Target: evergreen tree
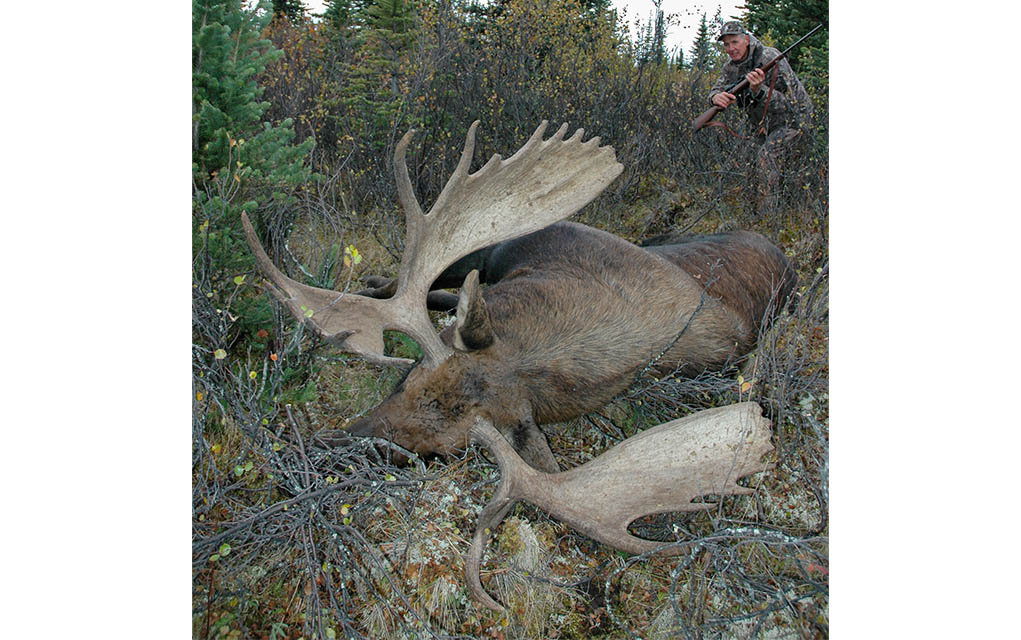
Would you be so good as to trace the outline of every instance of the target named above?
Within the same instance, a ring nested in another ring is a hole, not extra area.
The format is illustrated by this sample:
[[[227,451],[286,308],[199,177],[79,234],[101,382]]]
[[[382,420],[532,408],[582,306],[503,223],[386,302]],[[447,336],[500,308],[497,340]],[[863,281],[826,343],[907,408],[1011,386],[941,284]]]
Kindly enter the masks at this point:
[[[744,7],[745,13],[743,20],[748,28],[757,35],[762,36],[768,35],[781,50],[798,39],[820,23],[824,25],[822,30],[789,54],[790,63],[796,68],[798,61],[810,51],[815,50],[818,59],[821,53],[824,60],[828,50],[828,0],[746,0]]]
[[[358,16],[362,14],[370,0],[330,0],[327,4],[323,15],[327,23],[337,30],[346,30],[355,26],[357,22]]]
[[[708,72],[712,67],[717,54],[714,44],[714,40],[711,34],[707,19],[706,13],[704,11],[701,16],[700,22],[696,36],[690,51],[690,67],[693,69],[703,73]]]
[[[640,28],[635,41],[638,52],[638,61],[642,64],[647,63],[660,64],[666,60],[665,40],[666,34],[666,27],[663,13],[660,8],[661,0],[654,0],[654,10],[650,15],[644,28]]]
[[[360,121],[360,126],[366,127],[371,131],[389,131],[395,114],[400,111],[402,91],[401,82],[403,78],[402,61],[416,40],[418,32],[418,19],[412,2],[408,0],[375,0],[366,4],[363,10],[359,12],[357,20],[364,24],[361,46],[356,54],[356,61],[349,69],[349,92],[345,101]],[[385,142],[386,136],[369,136],[380,144]]]
[[[661,0],[653,0],[655,12],[652,41],[651,59],[654,64],[662,64],[666,58],[665,43],[667,31],[665,21],[664,14],[661,8]]]
[[[415,39],[417,30],[416,26],[417,18],[414,8],[414,3],[410,0],[376,0],[366,6],[365,13],[367,26],[377,42],[380,51],[387,57],[391,64],[391,69],[395,69],[397,56],[408,48]]]
[[[289,118],[275,125],[262,119],[269,103],[260,101],[262,90],[255,81],[257,76],[280,52],[260,35],[273,14],[261,6],[243,9],[241,0],[193,0],[193,169],[194,189],[193,212],[193,249],[204,258],[195,262],[202,275],[195,275],[212,301],[218,301],[225,290],[218,285],[251,268],[254,259],[245,246],[240,227],[240,211],[254,213],[260,209],[289,207],[294,201],[293,190],[310,176],[305,162],[315,142],[310,138],[297,146],[293,144],[293,123]],[[248,319],[247,310],[240,315]]]
[[[274,17],[281,17],[295,24],[301,23],[307,10],[302,0],[272,0],[273,11]]]
[[[242,9],[240,0],[194,0],[193,7],[193,169],[200,179],[225,171],[234,172],[239,182],[244,177],[279,183],[292,183],[304,177],[302,163],[313,143],[310,139],[298,146],[289,145],[294,136],[289,119],[276,126],[260,121],[269,104],[259,101],[262,91],[255,78],[280,52],[260,35],[270,15],[263,11]]]

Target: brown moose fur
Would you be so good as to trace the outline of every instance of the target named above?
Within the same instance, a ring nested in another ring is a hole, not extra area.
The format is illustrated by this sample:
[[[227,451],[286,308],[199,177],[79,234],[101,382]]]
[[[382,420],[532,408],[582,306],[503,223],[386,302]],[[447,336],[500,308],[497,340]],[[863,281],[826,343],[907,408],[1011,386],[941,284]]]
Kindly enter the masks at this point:
[[[654,371],[665,372],[678,369],[687,376],[722,367],[753,350],[760,328],[792,293],[796,279],[791,263],[778,248],[756,233],[740,232],[680,239],[671,243],[641,248],[609,233],[575,223],[563,222],[478,252],[452,266],[436,283],[446,287],[470,268],[478,268],[487,286],[478,299],[461,304],[469,317],[459,319],[466,340],[456,341],[453,326],[442,333],[443,342],[464,347],[434,369],[415,368],[388,399],[348,429],[353,434],[383,436],[419,454],[446,453],[465,448],[475,414],[489,418],[531,465],[549,472],[558,468],[538,424],[565,421],[599,408],[628,387],[639,371],[655,359]]]

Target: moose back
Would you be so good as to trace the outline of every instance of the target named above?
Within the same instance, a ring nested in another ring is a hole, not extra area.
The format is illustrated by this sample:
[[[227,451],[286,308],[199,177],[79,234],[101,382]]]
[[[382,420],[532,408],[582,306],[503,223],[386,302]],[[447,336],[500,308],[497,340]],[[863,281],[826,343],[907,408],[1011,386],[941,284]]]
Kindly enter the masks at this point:
[[[395,151],[395,167],[402,203],[409,218],[406,252],[396,281],[358,294],[319,290],[289,280],[266,256],[246,218],[249,241],[274,294],[323,335],[351,352],[365,351],[352,340],[367,331],[348,316],[364,311],[359,318],[383,317],[370,326],[401,329],[425,344],[425,361],[414,367],[387,400],[348,427],[348,434],[382,437],[418,454],[450,453],[464,448],[477,415],[491,422],[530,465],[547,472],[559,469],[539,425],[568,420],[601,407],[628,387],[642,369],[691,375],[730,364],[753,349],[760,331],[790,296],[796,281],[793,265],[779,249],[759,234],[743,231],[715,235],[662,239],[652,246],[639,247],[612,234],[574,222],[535,222],[537,208],[546,220],[567,217],[596,196],[620,171],[609,147],[598,147],[598,137],[581,144],[581,130],[569,140],[562,140],[566,125],[551,140],[541,140],[545,122],[520,151],[506,161],[497,156],[475,174],[467,175],[477,122],[469,132],[462,161],[429,214],[423,216],[410,190],[403,158],[410,131]],[[430,289],[454,287],[463,280],[459,297],[429,296],[433,307],[456,303],[457,322],[443,331],[436,345],[421,321]],[[423,267],[435,236],[448,248],[467,218],[481,235],[465,242],[441,267]],[[487,234],[489,215],[521,217],[515,227],[532,232],[516,237],[512,228],[500,235]],[[511,202],[492,213],[462,210],[489,206],[478,197],[488,189]],[[304,309],[340,310],[342,300],[359,306],[310,319]],[[379,310],[367,303],[403,305],[403,298],[413,298],[402,311]],[[381,353],[369,352],[369,360],[388,361]],[[541,200],[554,193],[554,206]],[[553,179],[553,186],[529,184]]]

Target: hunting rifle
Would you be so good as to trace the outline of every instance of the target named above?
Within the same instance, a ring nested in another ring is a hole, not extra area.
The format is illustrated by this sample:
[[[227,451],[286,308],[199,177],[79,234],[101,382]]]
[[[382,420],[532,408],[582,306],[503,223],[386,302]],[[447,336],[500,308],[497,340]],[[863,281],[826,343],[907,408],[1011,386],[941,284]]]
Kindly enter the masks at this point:
[[[824,26],[820,23],[808,33],[802,37],[772,60],[761,67],[764,72],[770,71],[779,61],[783,59],[794,49],[810,36]],[[694,130],[698,131],[711,121],[723,108],[714,105],[700,116],[694,122]],[[746,77],[726,90],[728,93],[735,94],[746,89],[750,85]]]

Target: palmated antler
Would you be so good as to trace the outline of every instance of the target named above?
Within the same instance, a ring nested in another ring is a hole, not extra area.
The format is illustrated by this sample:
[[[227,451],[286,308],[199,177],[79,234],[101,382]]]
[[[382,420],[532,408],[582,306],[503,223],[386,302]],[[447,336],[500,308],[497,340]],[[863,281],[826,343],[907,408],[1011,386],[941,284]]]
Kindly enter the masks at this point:
[[[704,495],[749,494],[753,490],[736,484],[738,479],[769,467],[760,460],[771,448],[769,423],[756,403],[744,402],[701,412],[648,429],[620,443],[583,465],[561,473],[543,473],[526,464],[490,422],[478,416],[471,431],[472,437],[490,451],[501,469],[501,482],[492,500],[482,511],[465,564],[466,578],[471,594],[478,601],[495,610],[504,610],[481,586],[479,570],[487,539],[517,501],[524,499],[595,540],[633,554],[658,551],[677,554],[686,548],[638,538],[628,533],[628,525],[637,518],[656,513],[706,510],[718,506],[713,503],[691,501]]]
[[[369,361],[387,364],[410,364],[408,360],[384,356],[382,331],[389,329],[405,332],[418,342],[423,351],[423,366],[434,367],[452,352],[440,340],[427,314],[426,299],[431,284],[445,269],[461,257],[489,245],[530,233],[571,215],[595,198],[622,170],[611,147],[600,147],[598,137],[582,143],[583,130],[579,128],[573,137],[565,141],[566,123],[548,140],[541,139],[548,123],[544,120],[523,147],[506,161],[496,154],[475,174],[469,174],[478,120],[469,129],[460,162],[428,214],[423,213],[414,195],[405,160],[406,149],[415,130],[408,131],[395,148],[394,163],[399,199],[405,212],[407,235],[393,298],[379,299],[303,285],[285,276],[264,252],[246,215],[241,214],[247,238],[261,271],[271,283],[270,290],[297,317],[342,350],[362,356]]]

